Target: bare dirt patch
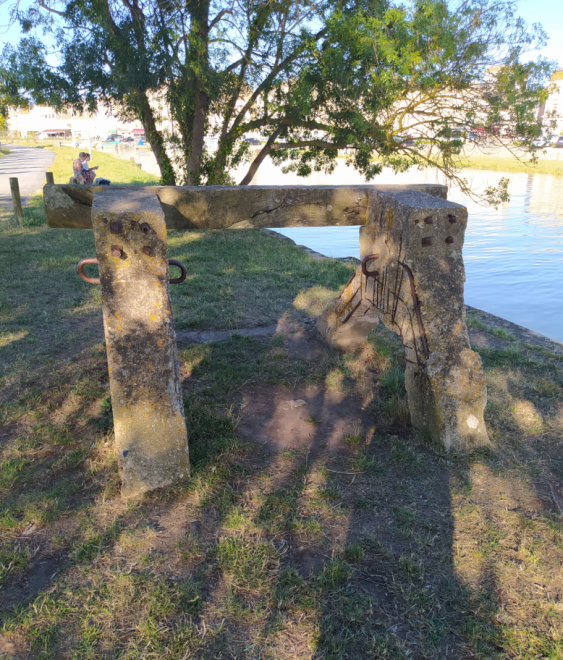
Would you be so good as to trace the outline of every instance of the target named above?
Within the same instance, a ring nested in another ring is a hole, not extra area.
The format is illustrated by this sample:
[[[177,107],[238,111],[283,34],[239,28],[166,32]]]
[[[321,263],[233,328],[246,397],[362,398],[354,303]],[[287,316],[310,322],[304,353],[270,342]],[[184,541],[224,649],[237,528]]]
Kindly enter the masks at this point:
[[[0,262],[4,285],[0,298],[0,312],[7,342],[0,349],[3,365],[0,458],[0,656],[22,658],[133,658],[282,660],[295,658],[486,659],[562,657],[563,535],[560,506],[563,489],[563,382],[560,356],[544,346],[529,345],[504,326],[490,327],[478,316],[469,322],[488,378],[487,424],[493,441],[492,450],[463,457],[443,457],[410,428],[403,381],[404,357],[397,339],[384,332],[372,334],[369,348],[360,355],[341,356],[318,343],[308,315],[350,277],[343,264],[316,261],[280,240],[272,269],[266,238],[256,237],[261,250],[254,250],[251,233],[233,233],[223,239],[176,235],[171,243],[179,259],[185,246],[193,277],[191,289],[172,294],[181,326],[200,329],[251,327],[247,320],[274,319],[277,333],[180,347],[193,471],[189,481],[130,502],[121,501],[113,447],[112,418],[98,300],[74,275],[74,262],[89,254],[88,238],[68,232],[25,231],[2,234],[10,259]],[[31,242],[38,242],[24,287],[11,277],[11,260],[19,264]],[[257,295],[247,298],[258,272],[262,281]]]

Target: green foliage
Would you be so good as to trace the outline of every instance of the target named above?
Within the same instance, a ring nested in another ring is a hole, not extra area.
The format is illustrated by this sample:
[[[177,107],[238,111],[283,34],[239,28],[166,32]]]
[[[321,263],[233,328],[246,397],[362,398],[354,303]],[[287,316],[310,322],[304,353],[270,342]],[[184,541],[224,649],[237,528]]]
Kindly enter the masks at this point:
[[[28,548],[16,546],[9,544],[0,546],[0,589],[9,574],[20,574],[26,570],[30,562],[30,552]]]
[[[458,175],[463,142],[473,130],[482,142],[498,144],[516,139],[534,157],[533,139],[542,131],[536,112],[547,96],[545,85],[552,68],[547,61],[520,63],[521,53],[543,43],[546,37],[538,25],[528,29],[514,14],[512,4],[481,0],[450,6],[443,0],[419,0],[405,5],[386,0],[352,0],[344,4],[331,0],[314,3],[286,0],[275,3],[244,3],[234,11],[228,2],[203,0],[169,6],[152,0],[141,5],[93,0],[64,0],[56,13],[42,2],[15,13],[25,33],[38,29],[54,32],[62,57],[57,67],[48,65],[46,47],[39,37],[26,36],[17,49],[5,48],[1,92],[8,98],[92,111],[100,102],[119,108],[121,117],[140,120],[159,164],[163,183],[183,182],[192,185],[233,183],[230,172],[250,159],[249,146],[243,139],[246,132],[260,133],[264,144],[242,181],[249,184],[259,164],[268,156],[301,176],[334,169],[339,150],[347,149],[347,161],[370,181],[387,165],[400,172],[412,167],[436,166],[467,191],[471,184]],[[483,194],[493,204],[503,203],[508,195],[505,180]],[[206,135],[217,138],[217,150],[205,150]],[[164,102],[164,113],[151,100],[158,95]],[[177,129],[163,128],[169,115]],[[167,146],[174,148],[174,164],[168,156]],[[76,43],[80,43],[80,58],[76,58]]]
[[[331,561],[324,566],[322,571],[318,578],[320,587],[324,590],[332,590],[344,586],[346,582],[351,577],[352,573],[351,569],[340,559],[338,558]]]
[[[346,546],[343,553],[344,558],[348,561],[354,563],[360,562],[364,556],[364,550],[363,545],[359,542],[354,542]]]

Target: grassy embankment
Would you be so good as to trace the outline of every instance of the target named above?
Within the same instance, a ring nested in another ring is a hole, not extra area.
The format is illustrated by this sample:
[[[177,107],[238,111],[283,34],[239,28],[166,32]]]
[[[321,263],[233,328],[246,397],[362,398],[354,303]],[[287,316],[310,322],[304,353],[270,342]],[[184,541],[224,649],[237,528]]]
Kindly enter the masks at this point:
[[[519,161],[515,158],[499,158],[491,156],[472,156],[467,158],[463,163],[464,168],[475,170],[485,170],[515,173],[538,174],[546,174],[556,176],[563,176],[563,160],[559,161],[553,160],[542,160],[540,155],[538,162],[533,165],[526,162]]]
[[[12,153],[10,150],[4,147],[0,147],[0,158],[1,158],[8,155],[8,154]]]
[[[521,345],[497,333],[498,349],[480,349],[489,384],[487,419],[493,449],[458,459],[441,456],[417,440],[405,414],[404,357],[398,340],[383,331],[372,336],[371,348],[359,356],[293,354],[291,334],[262,340],[237,338],[221,343],[183,348],[180,352],[193,470],[190,480],[132,502],[121,501],[112,440],[112,422],[98,287],[83,283],[75,274],[75,262],[94,253],[92,232],[29,226],[19,229],[0,222],[1,333],[0,556],[0,649],[21,658],[297,659],[548,658],[563,658],[563,525],[553,498],[562,479],[563,371],[560,359]],[[292,317],[298,334],[301,322],[316,314],[349,278],[351,266],[335,261],[315,261],[293,246],[257,231],[170,232],[170,256],[188,264],[189,280],[171,290],[176,323],[183,328],[246,327]],[[315,442],[328,420],[312,415],[299,423],[309,430],[310,445],[277,451],[242,441],[237,426],[256,397],[299,396],[295,388],[332,401],[343,397],[370,423],[340,429],[336,453]]]
[[[125,160],[119,159],[100,151],[92,150],[90,166],[99,166],[96,175],[109,179],[114,183],[133,185],[158,185],[159,178],[142,170]],[[72,162],[84,148],[76,149],[65,147],[58,148],[54,147],[49,149],[56,153],[56,157],[50,169],[54,174],[55,183],[68,183],[69,178],[72,174]]]

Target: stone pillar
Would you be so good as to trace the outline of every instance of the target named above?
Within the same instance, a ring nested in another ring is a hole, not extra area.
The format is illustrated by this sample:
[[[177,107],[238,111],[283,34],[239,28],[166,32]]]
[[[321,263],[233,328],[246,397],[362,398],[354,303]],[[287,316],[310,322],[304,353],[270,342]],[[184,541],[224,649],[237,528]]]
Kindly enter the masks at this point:
[[[118,463],[124,498],[134,497],[153,489],[175,483],[189,476],[189,453],[176,344],[169,293],[169,276],[166,227],[163,213],[157,195],[148,191],[100,189],[94,195],[91,215],[101,282],[104,324]]]
[[[483,416],[487,395],[480,357],[471,350],[465,322],[465,309],[463,295],[465,276],[462,252],[467,216],[465,207],[416,191],[393,194],[373,190],[369,195],[367,224],[359,230],[362,263],[337,300],[318,320],[317,327],[321,335],[330,345],[341,350],[354,350],[366,344],[368,334],[379,321],[402,337],[407,365],[405,379],[412,422],[415,428],[428,433],[436,443],[447,450],[468,450],[489,443]]]

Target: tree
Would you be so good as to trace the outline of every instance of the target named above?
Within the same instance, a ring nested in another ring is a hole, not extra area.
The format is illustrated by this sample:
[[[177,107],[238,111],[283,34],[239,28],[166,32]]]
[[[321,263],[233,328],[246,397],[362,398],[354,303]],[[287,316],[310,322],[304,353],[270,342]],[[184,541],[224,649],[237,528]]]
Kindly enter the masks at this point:
[[[39,26],[55,35],[61,63],[50,67],[45,46],[35,37],[26,37],[17,49],[5,49],[4,62],[20,92],[33,100],[91,110],[100,102],[116,106],[124,117],[140,118],[166,183],[182,182],[191,185],[232,183],[231,171],[251,157],[243,136],[249,132],[261,133],[264,143],[240,183],[249,183],[266,156],[305,177],[313,170],[334,168],[339,150],[347,150],[348,163],[372,180],[386,165],[400,171],[412,166],[435,166],[469,190],[459,173],[464,139],[471,135],[484,145],[520,143],[520,154],[534,155],[533,139],[542,131],[536,112],[546,97],[545,83],[552,67],[544,60],[522,63],[523,54],[541,44],[545,38],[540,26],[528,27],[515,16],[513,3],[490,0],[462,0],[453,5],[441,0],[416,0],[405,6],[386,0],[41,0],[25,13],[12,6],[12,14],[27,31]],[[169,111],[176,128],[173,135],[159,127],[164,107]],[[205,149],[205,136],[215,135],[219,146],[215,153]]]

